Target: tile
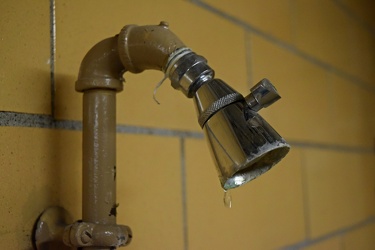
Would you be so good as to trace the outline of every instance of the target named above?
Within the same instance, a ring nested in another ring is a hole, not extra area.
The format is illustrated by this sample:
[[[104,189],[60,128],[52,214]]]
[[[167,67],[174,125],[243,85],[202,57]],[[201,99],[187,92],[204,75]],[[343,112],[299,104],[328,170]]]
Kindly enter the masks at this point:
[[[330,106],[327,110],[332,118],[334,128],[331,135],[332,141],[336,144],[363,147],[373,147],[374,139],[374,134],[372,131],[374,127],[373,116],[369,115],[371,107],[375,104],[375,102],[370,100],[375,98],[373,93],[365,90],[354,83],[346,80],[330,73],[329,77],[330,93]]]
[[[364,127],[364,130],[362,131],[363,135],[363,137],[366,137],[368,142],[370,141],[374,142],[369,146],[374,147],[375,137],[374,129],[375,125],[375,116],[371,115],[373,111],[372,110],[372,109],[375,105],[375,93],[368,91],[364,90],[362,95],[361,108],[360,112],[363,114],[362,118],[365,122],[363,123]]]
[[[261,110],[259,113],[284,137],[291,140],[332,143],[331,132],[333,128],[332,123],[333,119],[328,112],[330,95],[326,72],[320,68],[280,47],[274,45],[257,36],[251,36],[251,52],[252,78],[258,80],[263,78],[267,78],[274,84],[282,98],[271,106]]]
[[[51,206],[62,206],[70,212],[75,219],[80,219],[81,195],[81,189],[80,178],[81,167],[80,132],[30,128],[18,128],[0,127],[1,166],[2,172],[0,179],[1,186],[0,197],[0,222],[0,242],[6,242],[11,239],[13,243],[12,249],[31,249],[31,236],[34,223],[43,210]]]
[[[373,1],[365,0],[341,0],[342,4],[347,8],[349,9],[350,13],[350,15],[354,15],[351,17],[357,22],[373,30],[375,29],[375,20],[373,14],[373,10],[375,9],[375,5]]]
[[[330,238],[307,247],[301,248],[304,250],[342,250],[342,246],[341,239],[340,237],[333,237],[335,238]]]
[[[234,1],[227,0],[221,1],[209,0],[202,0],[206,3],[213,7],[218,9],[227,15],[229,15],[256,28],[269,35],[290,43],[292,39],[292,26],[290,1],[286,0],[277,1],[269,0]]]
[[[281,135],[288,139],[295,140],[364,147],[372,147],[374,136],[372,132],[375,123],[373,116],[369,115],[370,109],[374,104],[374,93],[365,89],[354,82],[325,71],[301,58],[256,36],[250,36],[252,55],[251,61],[252,69],[252,78],[257,80],[266,77],[274,84],[282,98],[271,106],[259,111]]]
[[[373,155],[317,150],[311,150],[304,151],[304,172],[307,189],[307,197],[309,213],[309,225],[312,238],[317,237],[345,228],[349,227],[367,218],[374,213],[375,207],[375,188],[373,178],[375,171],[375,159]]]
[[[108,5],[107,1],[97,1],[94,6],[88,1],[69,1],[56,3],[57,27],[57,60],[56,64],[57,104],[56,116],[61,119],[81,119],[81,94],[75,93],[74,86],[80,63],[87,51],[96,43],[107,37],[117,34],[124,25],[135,23],[140,25],[149,24],[157,24],[162,20],[168,21],[171,29],[191,49],[207,58],[211,67],[216,70],[216,76],[228,82],[236,88],[247,90],[246,75],[244,36],[242,29],[227,21],[186,1],[170,1],[166,2],[144,1],[131,3],[117,0]],[[163,77],[162,72],[148,71],[141,74],[126,73],[124,76],[126,80],[124,91],[118,95],[118,122],[127,124],[178,129],[200,130],[192,103],[189,99],[169,86],[169,80],[157,91],[157,98],[162,105],[157,105],[152,98],[154,88]],[[84,7],[85,12],[81,12]]]
[[[370,224],[355,230],[351,231],[344,236],[343,239],[343,249],[346,250],[352,249],[371,250],[375,245],[375,240],[374,236],[375,232],[375,223]]]
[[[349,60],[350,64],[350,68],[349,71],[359,79],[370,85],[375,86],[375,84],[373,80],[375,76],[374,68],[375,66],[375,40],[374,33],[363,27],[356,22],[350,22],[350,56]]]
[[[267,173],[252,182],[231,191],[232,197],[232,208],[226,208],[223,203],[223,193],[206,143],[202,140],[187,139],[185,143],[186,155],[187,198],[189,249],[274,249],[300,241],[305,238],[305,226],[303,214],[301,173],[300,168],[300,154],[298,150],[293,150],[280,163]],[[272,234],[272,240],[268,239]]]
[[[46,114],[50,114],[50,94],[51,90],[50,79],[50,67],[49,63],[50,55],[49,1],[42,1],[38,2],[30,1],[1,1],[0,6],[2,18],[0,25],[0,63],[0,85],[1,89],[0,94],[0,110],[5,111],[9,111]]]
[[[295,11],[294,25],[295,29],[295,43],[296,47],[314,57],[342,70],[350,69],[350,54],[351,46],[350,42],[351,38],[349,30],[350,19],[346,15],[340,8],[331,1],[318,0],[316,1],[302,0],[300,1],[294,1]]]
[[[29,249],[32,249],[30,232],[25,232],[25,230],[21,231],[21,230],[13,232],[9,232],[5,230],[0,230],[0,242],[2,243],[2,247],[6,249],[28,249],[28,248],[25,247],[30,247]]]
[[[117,136],[117,192],[119,205],[118,210],[117,223],[127,225],[131,227],[133,234],[133,238],[131,244],[126,248],[131,249],[183,249],[183,227],[181,185],[180,146],[178,138],[173,138],[139,135],[126,135],[122,134]]]

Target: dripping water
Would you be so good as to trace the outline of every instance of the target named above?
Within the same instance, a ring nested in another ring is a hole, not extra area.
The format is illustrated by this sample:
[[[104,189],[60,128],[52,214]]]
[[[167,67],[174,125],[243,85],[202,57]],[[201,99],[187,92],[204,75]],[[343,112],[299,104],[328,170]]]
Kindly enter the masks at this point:
[[[227,208],[231,208],[232,206],[232,198],[230,190],[224,190],[224,196],[223,200],[224,202],[224,206]]]

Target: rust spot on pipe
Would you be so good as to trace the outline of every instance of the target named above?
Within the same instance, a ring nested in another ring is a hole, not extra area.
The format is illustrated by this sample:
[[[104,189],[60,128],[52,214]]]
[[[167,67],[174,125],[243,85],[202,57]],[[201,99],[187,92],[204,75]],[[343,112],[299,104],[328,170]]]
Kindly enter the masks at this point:
[[[115,216],[116,218],[117,214],[117,208],[119,205],[119,203],[115,204],[114,204],[111,209],[109,213],[109,216]]]
[[[113,168],[114,182],[116,179],[116,172],[117,174],[116,170],[116,166],[114,166]]]

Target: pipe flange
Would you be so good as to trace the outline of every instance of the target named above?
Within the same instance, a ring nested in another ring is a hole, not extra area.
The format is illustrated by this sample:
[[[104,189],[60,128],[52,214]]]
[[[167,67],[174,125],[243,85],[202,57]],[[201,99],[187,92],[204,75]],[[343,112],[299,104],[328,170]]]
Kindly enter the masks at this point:
[[[133,64],[131,59],[130,56],[128,42],[128,38],[129,34],[134,27],[138,27],[135,25],[125,25],[121,30],[119,34],[118,40],[119,44],[119,51],[120,59],[123,64],[127,70],[133,73],[140,73],[144,70],[138,68]]]
[[[91,48],[89,52],[85,56],[81,64],[78,79],[76,82],[76,91],[83,92],[92,89],[108,89],[116,91],[122,91],[124,80],[122,76],[125,70],[119,57],[117,49],[118,43],[116,36],[101,41]]]
[[[65,226],[72,222],[72,217],[68,212],[68,211],[61,207],[50,207],[44,211],[39,217],[34,229],[34,241],[33,243],[36,249],[40,250],[42,249],[46,249],[46,246],[56,249],[68,249],[64,248],[62,240]]]
[[[132,231],[128,226],[120,225],[102,224],[98,224],[78,221],[66,227],[64,231],[63,240],[66,245],[73,247],[119,247],[128,245],[131,241],[132,237]]]

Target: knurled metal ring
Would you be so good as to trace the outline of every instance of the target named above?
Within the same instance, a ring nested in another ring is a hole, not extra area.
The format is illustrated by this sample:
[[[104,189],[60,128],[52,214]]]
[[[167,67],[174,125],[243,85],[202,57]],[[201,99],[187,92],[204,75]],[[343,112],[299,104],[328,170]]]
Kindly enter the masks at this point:
[[[244,99],[242,95],[238,93],[232,93],[227,95],[220,98],[214,102],[205,110],[201,113],[198,119],[199,125],[203,128],[204,125],[211,116],[224,107],[236,102],[241,101]]]

